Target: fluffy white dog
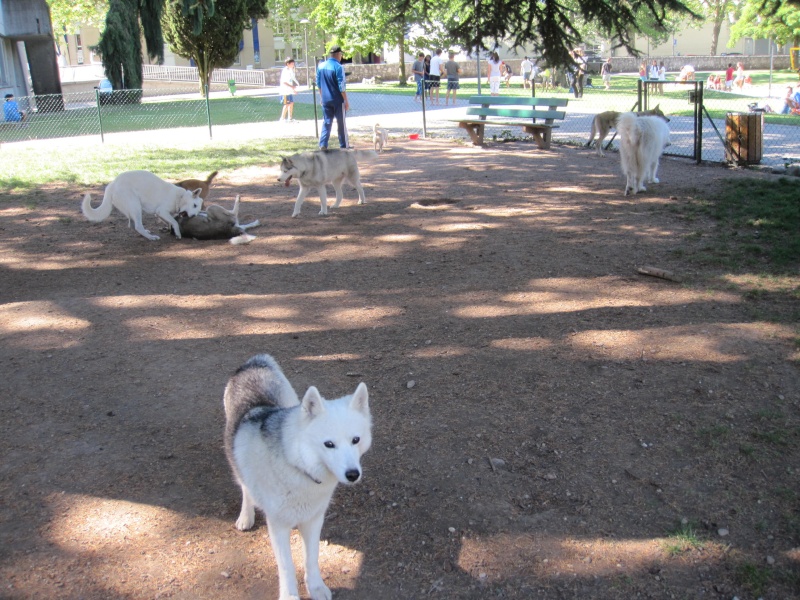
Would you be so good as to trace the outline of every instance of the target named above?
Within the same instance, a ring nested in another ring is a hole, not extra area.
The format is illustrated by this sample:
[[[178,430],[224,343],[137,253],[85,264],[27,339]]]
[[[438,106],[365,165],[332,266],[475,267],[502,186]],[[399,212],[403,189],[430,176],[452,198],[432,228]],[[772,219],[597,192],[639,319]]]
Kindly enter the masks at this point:
[[[660,157],[663,151],[670,143],[670,131],[664,119],[656,116],[638,116],[634,113],[625,113],[620,116],[617,126],[617,130],[620,137],[620,153],[622,172],[627,177],[625,192],[626,196],[630,192],[635,194],[639,191],[646,191],[645,183],[658,183],[657,173]]]
[[[90,222],[100,222],[109,217],[114,207],[133,222],[135,230],[149,240],[158,240],[159,236],[151,234],[142,224],[142,213],[154,214],[170,225],[177,238],[182,238],[179,225],[174,217],[183,212],[189,217],[197,215],[202,207],[201,188],[190,191],[161,179],[149,171],[137,170],[122,173],[107,185],[102,203],[96,208],[91,207],[91,195],[87,193],[82,201],[82,212]]]

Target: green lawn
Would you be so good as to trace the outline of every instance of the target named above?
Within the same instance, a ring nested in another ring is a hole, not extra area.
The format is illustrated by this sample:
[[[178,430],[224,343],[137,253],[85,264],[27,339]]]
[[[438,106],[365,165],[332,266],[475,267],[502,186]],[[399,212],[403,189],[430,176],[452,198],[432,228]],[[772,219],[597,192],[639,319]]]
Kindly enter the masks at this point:
[[[84,135],[100,135],[101,129],[105,133],[166,129],[170,128],[208,126],[208,114],[210,113],[212,128],[216,125],[277,121],[281,113],[282,106],[276,97],[242,96],[210,100],[207,111],[205,99],[184,99],[121,105],[102,105],[99,111],[96,106],[52,112],[34,112],[24,127],[18,124],[0,123],[0,142],[68,137]],[[294,103],[294,118],[298,120],[314,119],[314,106],[303,103]]]
[[[198,177],[214,170],[231,171],[240,168],[279,162],[282,155],[316,148],[316,141],[308,138],[282,138],[232,142],[209,142],[189,150],[161,144],[143,148],[109,144],[84,146],[78,151],[65,151],[57,144],[15,148],[12,160],[7,160],[0,176],[0,190],[4,193],[20,193],[41,186],[65,182],[86,186],[105,184],[123,171],[140,169],[149,170],[166,179],[175,180]]]

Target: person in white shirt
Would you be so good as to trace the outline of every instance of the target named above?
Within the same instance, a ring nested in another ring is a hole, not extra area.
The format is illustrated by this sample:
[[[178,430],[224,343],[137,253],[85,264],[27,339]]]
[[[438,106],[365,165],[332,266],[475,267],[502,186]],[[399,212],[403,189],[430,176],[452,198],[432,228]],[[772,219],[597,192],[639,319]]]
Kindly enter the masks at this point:
[[[664,83],[662,83],[666,81],[666,68],[663,61],[660,61],[658,69],[658,78],[659,82],[658,87],[658,93],[663,95],[664,91]]]
[[[441,68],[443,61],[441,57],[442,51],[441,49],[437,49],[430,61],[430,76],[429,76],[431,83],[430,96],[431,104],[439,104],[439,93],[440,81],[442,74],[442,68]],[[436,98],[434,99],[434,89]]]
[[[281,72],[280,83],[280,87],[283,103],[283,108],[279,122],[285,122],[294,121],[293,116],[293,105],[294,101],[293,97],[296,92],[299,83],[296,79],[295,72],[295,60],[291,57],[287,57],[285,61],[285,66]]]
[[[492,96],[498,96],[500,91],[501,76],[501,65],[502,63],[497,52],[493,52],[487,62],[487,79],[489,80],[490,88],[490,92]]]
[[[527,89],[533,78],[532,76],[533,64],[526,55],[521,63],[521,68],[523,80],[523,88]]]

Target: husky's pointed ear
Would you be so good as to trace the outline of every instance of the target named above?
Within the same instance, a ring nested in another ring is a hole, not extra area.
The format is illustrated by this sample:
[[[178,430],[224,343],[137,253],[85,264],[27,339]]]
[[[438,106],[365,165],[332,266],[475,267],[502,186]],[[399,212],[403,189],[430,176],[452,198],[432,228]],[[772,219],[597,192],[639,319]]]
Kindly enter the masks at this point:
[[[655,112],[659,110],[660,104],[660,103],[656,105],[653,110]]]
[[[350,407],[366,415],[369,415],[368,391],[365,383],[361,382],[356,389],[350,401]]]
[[[192,195],[194,198],[198,198],[202,192],[203,191],[202,188],[196,188],[196,189],[192,191]]]
[[[315,386],[309,387],[304,396],[301,404],[303,412],[308,418],[312,419],[322,414],[325,410],[324,401]]]

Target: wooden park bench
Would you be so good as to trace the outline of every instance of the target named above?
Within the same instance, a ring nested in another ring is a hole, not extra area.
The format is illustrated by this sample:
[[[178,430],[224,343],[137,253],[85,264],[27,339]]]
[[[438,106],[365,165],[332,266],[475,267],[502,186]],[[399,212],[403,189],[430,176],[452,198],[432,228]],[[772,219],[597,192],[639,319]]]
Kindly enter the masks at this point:
[[[508,127],[519,126],[527,133],[532,134],[539,149],[546,149],[550,147],[552,129],[559,127],[554,121],[565,119],[565,110],[555,110],[559,107],[567,107],[568,98],[545,98],[510,96],[490,96],[482,95],[470,97],[467,118],[455,120],[459,126],[467,131],[475,145],[483,145],[485,125]]]

